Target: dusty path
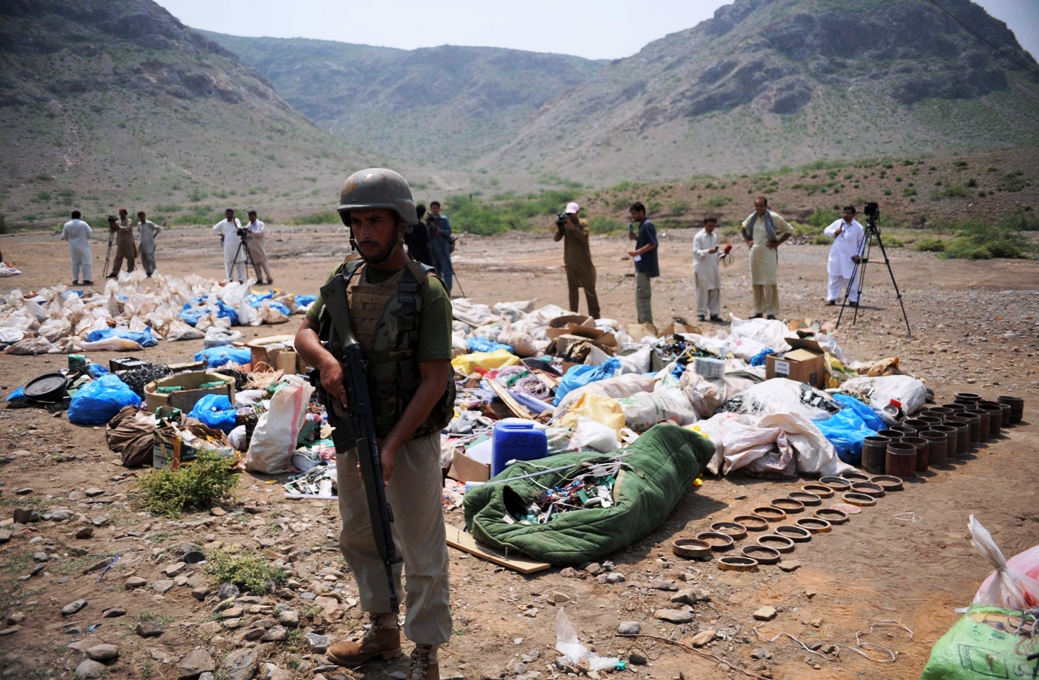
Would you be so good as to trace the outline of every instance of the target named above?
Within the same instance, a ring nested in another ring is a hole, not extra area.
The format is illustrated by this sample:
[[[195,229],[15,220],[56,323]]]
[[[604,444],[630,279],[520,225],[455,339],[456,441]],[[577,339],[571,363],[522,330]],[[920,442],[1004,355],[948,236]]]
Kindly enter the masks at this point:
[[[908,339],[886,271],[873,269],[856,328],[842,324],[839,340],[850,357],[877,358],[898,353],[906,370],[926,379],[943,402],[965,388],[985,395],[1016,394],[1026,399],[1026,422],[956,464],[931,472],[830,533],[796,549],[800,570],[787,574],[770,567],[755,574],[720,573],[713,565],[676,560],[667,547],[678,534],[692,533],[794,490],[796,483],[733,478],[710,480],[684,498],[666,524],[612,559],[628,581],[612,586],[568,577],[558,569],[527,578],[451,551],[455,638],[441,657],[443,677],[553,676],[555,593],[567,595],[566,611],[580,632],[602,655],[644,651],[652,665],[630,667],[643,677],[742,677],[677,647],[613,636],[620,620],[640,621],[644,633],[678,638],[710,627],[724,636],[704,649],[741,667],[776,678],[918,678],[932,644],[957,620],[952,608],[966,605],[989,568],[971,546],[966,528],[968,514],[977,514],[1009,556],[1039,542],[1037,407],[1039,403],[1039,275],[1034,261],[959,262],[895,249],[891,259],[914,331]],[[0,614],[26,613],[19,632],[0,638],[0,661],[9,677],[39,677],[71,671],[84,657],[68,644],[78,640],[117,644],[122,655],[107,677],[176,678],[175,663],[195,645],[210,647],[217,662],[235,646],[239,631],[213,626],[212,603],[198,603],[184,586],[160,595],[152,587],[173,558],[167,550],[186,540],[260,547],[272,559],[283,559],[301,587],[272,599],[304,612],[310,607],[298,595],[341,587],[341,602],[328,621],[305,619],[301,626],[334,635],[347,632],[360,615],[349,603],[357,588],[334,548],[339,519],[330,503],[282,501],[278,487],[250,474],[243,477],[237,505],[224,516],[188,515],[174,522],[139,513],[127,499],[133,480],[106,449],[102,429],[76,427],[41,410],[0,410],[0,518],[7,519],[18,506],[69,510],[88,519],[65,523],[43,522],[0,546]],[[540,303],[567,304],[560,246],[544,235],[512,234],[493,238],[466,237],[456,255],[456,271],[471,300],[489,302],[536,297]],[[276,285],[301,293],[313,293],[342,254],[346,239],[341,228],[271,227],[270,249]],[[823,306],[826,249],[817,246],[788,246],[781,251],[781,289],[784,317],[834,319],[834,309]],[[784,630],[810,644],[849,643],[874,620],[895,619],[914,630],[914,640],[891,627],[866,637],[899,653],[896,664],[878,665],[846,652],[836,664],[810,656],[788,639],[766,644],[755,637],[752,612],[764,605],[776,606],[779,616],[759,629],[768,638]],[[51,235],[0,237],[3,254],[26,274],[0,281],[0,294],[67,281],[67,249]],[[654,282],[654,306],[658,324],[676,316],[693,319],[690,261],[692,232],[670,232],[662,241],[661,279]],[[161,272],[220,275],[220,248],[207,230],[179,228],[162,234],[158,257]],[[298,677],[333,676],[296,632],[286,642],[259,643],[258,654]],[[694,623],[678,627],[652,617],[673,594],[644,586],[663,579],[706,589],[712,601],[696,605]],[[622,237],[597,237],[592,239],[602,294],[617,284],[629,267]],[[5,393],[36,375],[64,365],[65,356],[23,357],[0,355],[0,385]],[[723,273],[723,312],[747,316],[749,304],[745,249]],[[603,314],[628,322],[634,317],[634,283],[629,277],[603,298]],[[141,356],[168,361],[185,359],[202,347],[196,342],[162,343]],[[132,630],[141,618],[162,621],[167,631],[159,638],[141,639]],[[108,521],[88,541],[71,537],[83,522],[103,515]],[[122,557],[102,579],[82,571],[115,551]],[[401,661],[369,665],[361,674],[376,679],[407,668]],[[80,596],[90,602],[82,612],[63,619],[58,609]],[[24,581],[40,551],[52,556],[41,573]],[[123,584],[133,575],[147,579],[148,587],[127,591]],[[127,610],[123,618],[102,618],[101,612],[115,604]],[[291,327],[250,329],[246,336],[295,330]],[[104,264],[104,243],[95,245],[95,267]],[[94,500],[82,495],[91,485],[105,491]],[[448,520],[460,525],[462,515],[455,509]],[[91,355],[106,364],[111,354]],[[772,659],[751,659],[762,650]]]

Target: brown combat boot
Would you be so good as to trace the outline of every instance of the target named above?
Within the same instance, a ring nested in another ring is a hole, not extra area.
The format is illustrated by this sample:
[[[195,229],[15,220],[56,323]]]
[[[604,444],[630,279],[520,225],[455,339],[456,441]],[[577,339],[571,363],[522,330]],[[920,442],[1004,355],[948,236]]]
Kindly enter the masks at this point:
[[[425,645],[417,644],[415,648],[411,653],[409,671],[407,680],[439,680],[438,649],[438,645]]]
[[[360,641],[345,641],[336,643],[327,648],[326,657],[333,663],[348,667],[358,666],[376,657],[387,659],[394,658],[402,654],[399,628],[393,615],[371,615],[371,626],[365,632]]]

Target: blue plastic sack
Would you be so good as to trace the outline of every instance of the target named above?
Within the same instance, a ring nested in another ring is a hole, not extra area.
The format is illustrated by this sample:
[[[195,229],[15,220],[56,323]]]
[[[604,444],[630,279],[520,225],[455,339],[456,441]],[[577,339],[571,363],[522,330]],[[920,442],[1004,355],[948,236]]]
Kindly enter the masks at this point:
[[[145,327],[144,331],[138,332],[131,331],[125,328],[110,328],[95,330],[90,332],[87,338],[88,342],[96,342],[113,337],[116,337],[130,340],[139,344],[143,347],[150,347],[154,346],[158,343],[153,336],[150,327]]]
[[[10,401],[14,399],[23,398],[24,396],[24,387],[19,387],[14,390],[6,397],[6,401]]]
[[[92,381],[80,388],[71,399],[68,414],[69,421],[75,424],[93,426],[106,424],[123,408],[130,405],[139,407],[143,400],[115,375],[109,374]]]
[[[295,304],[297,309],[303,308],[307,307],[312,304],[316,301],[316,296],[308,295],[295,295]]]
[[[236,412],[227,395],[217,394],[207,394],[197,402],[189,413],[189,417],[197,419],[207,426],[228,433],[236,427]]]
[[[514,351],[512,346],[495,342],[481,337],[474,337],[467,340],[469,353],[478,352],[483,352],[490,353],[502,349],[510,353]]]
[[[88,366],[88,371],[92,377],[97,378],[110,373],[109,369],[99,364],[93,363]]]
[[[219,346],[202,350],[194,355],[194,361],[205,361],[208,368],[217,368],[229,363],[233,363],[243,365],[251,363],[251,350],[248,348],[239,348],[228,346]]]
[[[868,427],[855,408],[850,405],[828,419],[823,421],[817,421],[815,424],[834,447],[840,460],[846,463],[857,466],[861,464],[863,441],[865,437],[876,435],[877,431]]]
[[[187,302],[183,306],[181,310],[178,314],[178,318],[194,328],[196,326],[201,316],[206,313],[206,310],[191,302]]]
[[[859,416],[867,427],[873,430],[880,431],[888,427],[870,406],[851,396],[841,393],[834,393],[833,397],[843,409],[850,408]]]
[[[776,353],[772,348],[765,348],[750,358],[750,366],[760,366],[765,365],[767,356]]]
[[[553,405],[558,407],[566,393],[572,390],[594,382],[613,377],[621,370],[621,363],[616,357],[612,357],[599,366],[590,366],[586,365],[572,366],[563,377],[556,388],[556,394]]]

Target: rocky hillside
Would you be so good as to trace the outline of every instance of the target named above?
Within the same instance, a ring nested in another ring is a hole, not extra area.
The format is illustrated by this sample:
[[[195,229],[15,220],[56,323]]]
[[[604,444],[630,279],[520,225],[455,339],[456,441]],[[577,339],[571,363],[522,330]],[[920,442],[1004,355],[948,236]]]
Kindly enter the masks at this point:
[[[209,37],[240,56],[268,78],[280,95],[321,127],[365,149],[410,160],[457,165],[495,151],[511,141],[522,126],[531,120],[542,105],[592,77],[606,63],[570,56],[494,48],[446,46],[411,50],[392,49],[305,39],[245,38],[206,32]]]
[[[999,55],[930,3],[915,0],[736,0],[696,27],[658,39],[630,58],[614,61],[587,82],[549,104],[504,149],[484,159],[477,167],[492,170],[522,167],[565,169],[564,176],[591,182],[775,169],[825,159],[1034,145],[1039,139],[1039,80]],[[1039,71],[1036,61],[1019,46],[1010,29],[968,0],[948,0],[944,4],[958,17],[1011,56]]]
[[[150,0],[10,0],[0,3],[0,207],[8,223],[52,223],[75,207],[92,216],[108,212],[118,205],[139,206],[173,219],[186,214],[213,212],[215,223],[226,204],[244,208],[243,201],[264,210],[280,202],[331,204],[345,168],[365,162],[362,154],[318,129],[284,102],[260,73],[214,42],[187,27]],[[321,201],[309,197],[319,191]]]

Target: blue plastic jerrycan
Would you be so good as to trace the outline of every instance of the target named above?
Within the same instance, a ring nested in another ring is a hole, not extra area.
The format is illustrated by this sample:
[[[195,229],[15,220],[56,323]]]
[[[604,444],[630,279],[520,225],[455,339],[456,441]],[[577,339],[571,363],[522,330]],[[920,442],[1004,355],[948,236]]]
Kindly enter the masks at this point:
[[[547,436],[545,432],[534,427],[533,421],[512,418],[502,420],[494,425],[492,440],[493,449],[492,468],[492,476],[497,476],[512,460],[532,460],[544,458],[547,454]]]

